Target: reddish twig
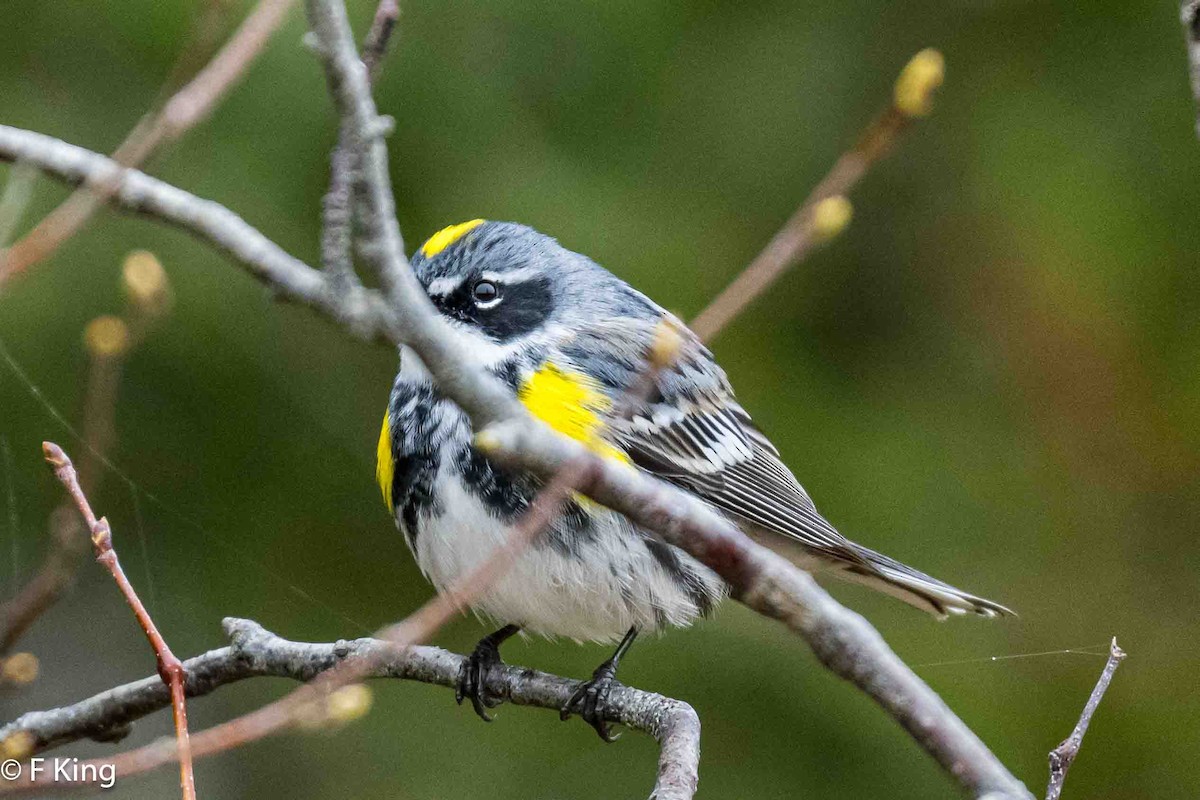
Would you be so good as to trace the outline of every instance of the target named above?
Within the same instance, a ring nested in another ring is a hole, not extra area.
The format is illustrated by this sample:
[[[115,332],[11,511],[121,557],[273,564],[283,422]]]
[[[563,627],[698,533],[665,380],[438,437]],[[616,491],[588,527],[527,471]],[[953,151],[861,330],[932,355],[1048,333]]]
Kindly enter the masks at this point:
[[[106,518],[97,519],[79,483],[78,476],[70,459],[59,446],[50,442],[43,442],[44,456],[77,508],[90,532],[96,558],[110,573],[134,613],[156,656],[158,675],[170,689],[180,765],[181,788],[184,800],[196,800],[196,795],[191,750],[188,733],[185,688],[186,676],[182,662],[173,654],[123,571],[112,543],[111,529]]]
[[[802,261],[816,245],[836,235],[849,222],[850,206],[845,196],[860,180],[871,166],[890,150],[899,134],[906,130],[914,119],[929,112],[933,91],[941,84],[944,70],[942,56],[936,50],[924,50],[917,54],[899,75],[890,106],[871,122],[851,149],[841,155],[827,174],[755,259],[691,322],[690,327],[704,341],[710,341],[736,316],[767,289],[784,271]]]
[[[372,81],[376,80],[380,66],[389,49],[394,31],[399,19],[400,9],[397,0],[380,0],[371,26],[361,48],[361,58],[368,71],[368,75]]]
[[[113,154],[112,158],[127,169],[141,164],[162,144],[172,141],[203,120],[224,95],[242,76],[282,21],[293,0],[260,0],[255,7],[224,46],[195,77],[171,97],[158,113],[144,116]],[[51,255],[82,228],[100,206],[106,202],[119,185],[119,178],[104,183],[89,185],[75,192],[43,219],[28,233],[0,255],[0,285]]]
[[[1111,642],[1108,660],[1094,688],[1072,733],[1049,754],[1050,777],[1047,792],[1047,800],[1058,800],[1068,771],[1078,753],[1091,720],[1105,694],[1117,668],[1126,656],[1114,637]]]
[[[164,105],[155,126],[159,141],[174,139],[206,118],[228,90],[238,82],[282,23],[294,0],[260,0],[228,41],[205,67]]]

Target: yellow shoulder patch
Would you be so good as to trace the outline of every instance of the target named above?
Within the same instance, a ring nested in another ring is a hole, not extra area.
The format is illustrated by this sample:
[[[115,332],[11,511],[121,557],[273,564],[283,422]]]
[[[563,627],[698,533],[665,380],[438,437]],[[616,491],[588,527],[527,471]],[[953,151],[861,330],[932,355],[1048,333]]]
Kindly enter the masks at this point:
[[[385,412],[380,435],[377,446],[377,462],[376,477],[389,512],[394,512],[394,500],[392,496],[393,481],[395,470],[394,458],[391,445],[390,424],[389,414]]]
[[[476,219],[446,227],[436,233],[427,240],[420,250],[423,256],[431,258],[439,254],[474,228],[484,223],[484,219]]]
[[[602,438],[604,423],[603,414],[610,410],[612,403],[608,396],[604,394],[598,382],[589,376],[575,371],[563,369],[552,363],[548,363],[531,375],[519,388],[518,397],[531,414],[558,432],[578,441],[597,454],[627,463],[631,461],[625,453]]]

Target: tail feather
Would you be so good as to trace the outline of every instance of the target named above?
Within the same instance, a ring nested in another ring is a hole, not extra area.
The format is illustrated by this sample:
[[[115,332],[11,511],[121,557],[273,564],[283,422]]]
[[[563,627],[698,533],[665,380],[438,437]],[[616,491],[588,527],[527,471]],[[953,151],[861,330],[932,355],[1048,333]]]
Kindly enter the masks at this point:
[[[860,546],[858,554],[863,560],[859,563],[846,563],[831,573],[840,578],[864,585],[892,596],[942,619],[948,616],[971,613],[986,617],[1015,616],[1015,612],[1004,606],[989,600],[970,594],[884,555]]]
[[[841,579],[863,585],[896,598],[941,619],[951,615],[973,614],[985,617],[1016,616],[1015,612],[1000,604],[963,591],[894,559],[845,539],[841,539],[840,548],[835,552],[821,551],[795,539],[780,537],[777,532],[754,525],[747,525],[744,529],[752,538],[784,556],[801,568],[811,572],[824,572]]]

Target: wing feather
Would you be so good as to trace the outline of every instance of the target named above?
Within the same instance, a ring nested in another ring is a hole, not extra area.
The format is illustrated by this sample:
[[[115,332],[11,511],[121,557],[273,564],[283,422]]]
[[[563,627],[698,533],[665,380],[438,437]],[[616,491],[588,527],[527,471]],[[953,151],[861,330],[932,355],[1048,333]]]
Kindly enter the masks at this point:
[[[863,562],[858,550],[816,511],[813,501],[778,457],[778,451],[754,424],[746,410],[736,402],[727,379],[706,349],[696,343],[669,369],[657,375],[651,401],[638,405],[629,419],[615,423],[620,443],[635,464],[662,478],[683,487],[732,516],[794,540],[824,556],[857,564]]]

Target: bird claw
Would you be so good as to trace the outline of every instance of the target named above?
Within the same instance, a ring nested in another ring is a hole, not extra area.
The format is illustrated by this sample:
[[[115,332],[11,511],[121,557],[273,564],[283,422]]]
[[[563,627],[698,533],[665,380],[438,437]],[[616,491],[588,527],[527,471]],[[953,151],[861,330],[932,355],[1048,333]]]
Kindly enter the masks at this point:
[[[607,719],[608,701],[613,686],[621,684],[615,679],[615,665],[610,662],[606,662],[595,670],[591,679],[581,682],[560,710],[560,719],[566,721],[573,713],[577,713],[595,730],[602,740],[609,743],[616,741],[621,735],[612,733],[610,724]]]
[[[455,696],[456,701],[460,706],[465,698],[470,698],[472,706],[478,716],[486,722],[491,722],[494,718],[487,711],[502,704],[503,698],[490,693],[487,688],[489,674],[492,668],[503,663],[500,657],[498,645],[486,637],[477,644],[475,648],[460,667]]]

